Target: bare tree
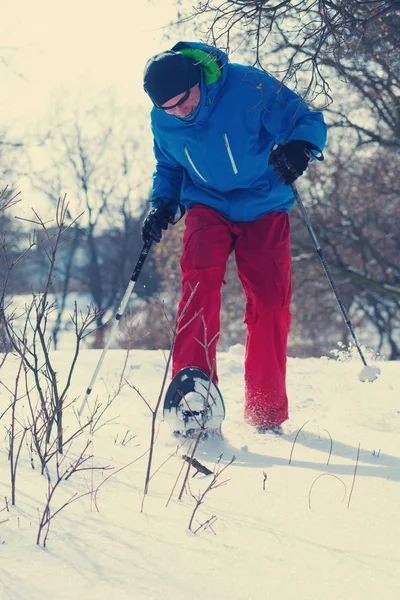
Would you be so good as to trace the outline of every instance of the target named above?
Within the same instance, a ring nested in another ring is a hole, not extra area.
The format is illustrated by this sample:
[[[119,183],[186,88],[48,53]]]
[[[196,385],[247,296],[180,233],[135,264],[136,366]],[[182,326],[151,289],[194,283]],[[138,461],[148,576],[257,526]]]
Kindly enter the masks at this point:
[[[333,128],[339,128],[339,135],[343,135],[343,128],[354,133],[357,146],[373,143],[378,144],[388,151],[397,151],[400,146],[400,61],[398,49],[400,42],[400,23],[399,2],[388,2],[378,8],[376,2],[364,2],[364,8],[370,11],[371,17],[361,24],[356,19],[349,25],[347,42],[332,48],[319,48],[315,39],[312,47],[302,51],[309,58],[317,60],[320,70],[331,84],[334,103],[329,107],[331,134]],[[281,38],[272,54],[277,62],[290,51],[300,52],[300,42],[293,42],[285,31],[280,31]]]
[[[63,421],[64,409],[81,345],[83,339],[97,317],[97,312],[89,307],[86,313],[81,313],[76,306],[72,319],[75,330],[75,346],[65,383],[60,383],[50,352],[51,340],[48,324],[54,307],[50,299],[55,275],[55,268],[58,251],[63,242],[63,236],[76,221],[67,222],[68,205],[64,198],[57,204],[56,219],[56,231],[50,235],[48,227],[35,211],[32,221],[39,231],[30,241],[25,251],[15,260],[9,262],[5,246],[3,250],[7,271],[0,294],[0,324],[8,346],[20,359],[24,372],[30,375],[32,382],[27,381],[25,391],[28,398],[32,416],[31,425],[33,429],[35,444],[43,469],[54,450],[62,453],[64,444],[64,428]],[[8,285],[16,268],[39,245],[43,248],[47,258],[47,276],[42,290],[38,293],[33,292],[31,301],[23,308],[14,305],[7,300]],[[33,384],[39,404],[39,416],[31,401],[30,390]],[[52,436],[54,425],[56,429],[56,437]],[[16,400],[17,389],[14,395]]]
[[[400,61],[396,53],[400,40],[398,0],[299,0],[295,2],[288,0],[201,0],[191,9],[187,8],[182,1],[178,2],[179,22],[196,21],[202,23],[202,30],[207,41],[228,51],[239,46],[242,52],[247,50],[253,58],[252,62],[255,66],[268,71],[274,70],[277,77],[285,82],[291,81],[297,86],[302,86],[304,97],[312,99],[322,94],[329,103],[331,99],[330,73],[323,68],[325,59],[329,57],[331,66],[341,73],[343,59],[358,52],[360,47],[370,46],[388,68],[399,68]],[[277,50],[279,54],[277,62],[272,65],[273,55]]]
[[[134,128],[120,108],[110,101],[86,110],[68,110],[65,104],[58,107],[49,138],[45,146],[48,152],[49,163],[40,173],[37,169],[33,178],[35,187],[47,196],[52,203],[56,203],[62,189],[67,191],[71,205],[78,205],[84,212],[83,217],[70,232],[71,242],[58,271],[57,298],[57,317],[54,337],[56,343],[68,292],[73,288],[89,293],[98,313],[95,346],[102,347],[104,315],[106,310],[115,308],[130,276],[134,257],[141,249],[140,227],[143,210],[143,198],[149,182],[142,180],[139,152],[140,129]],[[135,292],[146,294],[157,284],[157,278],[151,278],[147,274],[154,268],[151,259]]]
[[[398,168],[396,156],[381,150],[371,155],[360,157],[357,162],[349,162],[336,158],[329,170],[313,172],[304,184],[304,196],[307,200],[308,210],[320,242],[324,249],[345,303],[354,316],[355,324],[367,328],[371,333],[371,326],[378,338],[380,349],[385,343],[390,359],[396,359],[398,355],[400,316],[400,289],[398,283],[400,276],[397,258],[400,249],[397,232],[400,226],[400,214],[398,200],[400,189],[396,175]],[[312,330],[324,345],[341,331],[340,339],[347,343],[347,328],[343,325],[309,237],[299,213],[292,210],[292,248],[294,256],[294,289],[293,312],[301,331],[305,326],[310,334],[303,339],[312,339]]]
[[[0,296],[6,282],[8,279],[7,274],[8,270],[7,261],[11,261],[16,260],[21,253],[20,240],[20,227],[18,227],[9,210],[20,201],[20,193],[14,193],[6,187],[0,193]],[[3,334],[4,332],[0,321],[0,351],[6,351],[8,346]],[[7,246],[7,259],[5,252]],[[13,291],[18,287],[15,286]]]

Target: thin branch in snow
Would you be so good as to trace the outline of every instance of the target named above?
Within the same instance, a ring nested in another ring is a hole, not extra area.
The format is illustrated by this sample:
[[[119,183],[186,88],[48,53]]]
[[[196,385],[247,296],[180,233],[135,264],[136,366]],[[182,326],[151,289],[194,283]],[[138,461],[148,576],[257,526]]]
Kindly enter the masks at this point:
[[[349,496],[348,503],[347,507],[349,508],[354,487],[357,471],[359,459],[360,451],[360,442],[358,445],[358,448],[356,460],[354,471],[353,479],[351,488]]]
[[[326,476],[335,478],[336,479],[341,482],[344,487],[344,495],[341,502],[343,502],[346,496],[347,490],[345,482],[339,477],[336,475],[329,473],[322,473],[314,480],[310,487],[309,494],[309,509],[311,509],[311,493],[316,482],[321,478]]]

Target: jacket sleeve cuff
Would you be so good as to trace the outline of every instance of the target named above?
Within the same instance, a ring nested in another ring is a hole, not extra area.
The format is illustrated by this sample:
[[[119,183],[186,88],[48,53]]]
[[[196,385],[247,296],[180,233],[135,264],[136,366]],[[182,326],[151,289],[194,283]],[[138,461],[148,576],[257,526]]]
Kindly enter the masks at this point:
[[[177,211],[179,206],[179,202],[175,199],[169,198],[163,197],[165,198],[153,198],[151,201],[153,209],[154,208],[156,208],[162,205],[166,205],[171,210],[175,215]]]

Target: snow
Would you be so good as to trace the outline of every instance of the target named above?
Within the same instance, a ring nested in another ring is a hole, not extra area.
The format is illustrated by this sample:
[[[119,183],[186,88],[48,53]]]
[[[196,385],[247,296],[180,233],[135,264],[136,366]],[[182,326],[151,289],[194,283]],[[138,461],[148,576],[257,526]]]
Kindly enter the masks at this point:
[[[379,367],[366,365],[362,369],[359,374],[359,378],[361,382],[372,382],[376,380],[380,373],[381,372]]]
[[[150,409],[132,388],[125,386],[106,412],[95,433],[76,439],[65,461],[77,455],[90,438],[93,466],[112,466],[114,471],[81,471],[62,483],[54,498],[54,510],[75,493],[83,494],[105,480],[95,499],[91,493],[63,509],[51,523],[46,549],[36,545],[38,523],[46,502],[47,481],[38,468],[31,469],[28,450],[24,444],[17,474],[17,505],[11,508],[7,430],[10,420],[9,412],[2,417],[3,434],[0,445],[0,600],[100,599],[233,600],[284,599],[365,600],[378,597],[393,600],[400,598],[400,546],[397,520],[399,507],[400,451],[400,363],[378,360],[381,373],[374,383],[359,381],[360,360],[353,356],[315,359],[288,359],[288,386],[290,413],[283,437],[257,434],[243,422],[243,346],[236,346],[218,356],[220,386],[227,407],[223,426],[224,440],[200,442],[195,458],[212,470],[222,454],[220,468],[236,457],[221,476],[228,483],[208,493],[197,513],[196,527],[214,515],[218,518],[211,527],[193,533],[187,529],[196,502],[188,492],[179,500],[182,474],[169,503],[170,496],[183,463],[184,447],[175,454],[177,441],[161,419],[155,447],[153,478],[141,513],[151,422]],[[153,407],[157,402],[167,355],[161,351],[131,350],[126,378]],[[117,389],[125,356],[124,350],[109,350],[90,402],[97,397],[103,402]],[[76,398],[79,406],[101,351],[85,350],[81,353],[69,400]],[[53,353],[61,381],[71,359],[70,351]],[[12,384],[16,360],[10,356],[1,371],[1,382]],[[193,495],[205,489],[212,477],[199,474],[189,482]],[[4,387],[0,392],[0,416],[10,402]],[[66,432],[77,426],[71,406],[66,422]],[[22,398],[17,406],[21,421],[26,407]]]

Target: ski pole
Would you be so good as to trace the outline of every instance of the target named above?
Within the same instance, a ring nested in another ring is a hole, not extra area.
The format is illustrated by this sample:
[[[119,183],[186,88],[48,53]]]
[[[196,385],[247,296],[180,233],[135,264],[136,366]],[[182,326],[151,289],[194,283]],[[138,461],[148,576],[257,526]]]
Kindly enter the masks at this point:
[[[368,367],[367,363],[357,338],[351,322],[341,297],[335,283],[326,260],[325,254],[320,245],[301,197],[295,185],[292,183],[291,188],[301,212],[317,253],[321,262],[333,292],[339,305],[341,311],[345,322],[352,337],[364,366],[364,368],[359,375],[359,378],[363,381],[374,381],[380,372],[380,369],[376,367]]]
[[[97,378],[106,354],[113,340],[120,321],[123,315],[131,295],[147,257],[152,244],[152,240],[144,243],[144,244],[125,292],[113,321],[108,338],[105,345],[86,392],[83,401],[79,410],[79,415],[81,414],[86,404]]]

